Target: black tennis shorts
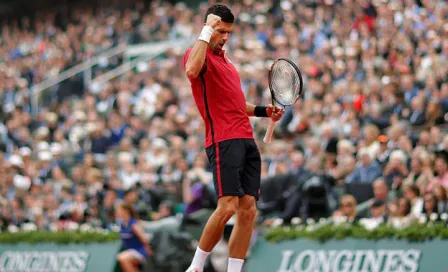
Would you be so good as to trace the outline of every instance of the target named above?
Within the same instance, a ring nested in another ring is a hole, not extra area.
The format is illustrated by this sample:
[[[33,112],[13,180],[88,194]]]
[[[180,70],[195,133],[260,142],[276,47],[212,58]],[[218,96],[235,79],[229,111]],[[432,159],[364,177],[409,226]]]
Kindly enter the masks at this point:
[[[258,201],[260,190],[261,166],[261,160],[260,153],[254,139],[230,139],[215,144],[205,149],[213,170],[213,177],[216,191],[218,198],[224,196],[237,196],[241,197],[245,195],[249,195],[254,196]]]

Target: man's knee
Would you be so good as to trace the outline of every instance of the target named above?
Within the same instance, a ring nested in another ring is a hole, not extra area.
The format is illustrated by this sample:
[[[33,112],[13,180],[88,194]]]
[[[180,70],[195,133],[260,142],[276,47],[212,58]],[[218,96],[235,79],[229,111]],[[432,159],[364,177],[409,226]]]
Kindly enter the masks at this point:
[[[238,197],[228,196],[224,197],[221,197],[218,201],[218,206],[216,212],[218,214],[222,217],[228,220],[229,219],[237,212],[238,204]]]
[[[250,196],[246,196],[242,198],[241,197],[239,204],[237,212],[238,219],[243,221],[246,222],[252,222],[254,219],[257,213],[256,203],[255,198],[254,198]]]
[[[237,212],[237,216],[238,216],[240,220],[248,221],[252,222],[254,219],[256,215],[257,211],[255,204],[254,206],[243,208],[239,208]]]

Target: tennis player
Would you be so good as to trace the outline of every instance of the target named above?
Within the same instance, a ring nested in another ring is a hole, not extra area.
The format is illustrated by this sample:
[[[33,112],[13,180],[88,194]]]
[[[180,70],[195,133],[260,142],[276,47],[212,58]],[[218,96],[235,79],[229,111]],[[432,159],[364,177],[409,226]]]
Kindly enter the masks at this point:
[[[229,251],[228,272],[240,272],[242,268],[250,242],[256,210],[256,201],[259,197],[261,164],[260,153],[254,140],[252,128],[248,116],[267,117],[277,121],[283,116],[283,109],[271,105],[265,106],[257,106],[246,102],[244,94],[240,85],[240,77],[234,66],[226,56],[223,47],[229,38],[233,28],[234,16],[227,6],[216,4],[208,9],[205,16],[205,24],[198,39],[192,48],[187,49],[184,58],[184,67],[191,84],[193,95],[197,106],[206,126],[206,134],[205,145],[207,155],[213,169],[213,177],[218,200],[217,208],[207,222],[191,265],[187,272],[202,272],[206,258],[221,238],[227,221],[236,213],[236,222],[229,241]]]

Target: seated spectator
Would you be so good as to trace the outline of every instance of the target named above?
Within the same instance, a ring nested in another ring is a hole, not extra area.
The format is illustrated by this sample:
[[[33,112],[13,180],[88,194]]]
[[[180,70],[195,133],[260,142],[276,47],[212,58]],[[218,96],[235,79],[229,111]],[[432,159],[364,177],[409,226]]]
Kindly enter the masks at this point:
[[[414,185],[407,185],[403,186],[403,196],[410,201],[411,205],[411,213],[416,216],[418,216],[422,213],[423,207],[423,201],[421,197],[420,196],[420,192],[418,187]]]
[[[331,173],[335,179],[340,180],[342,184],[344,181],[347,177],[349,175],[355,170],[356,166],[356,160],[354,156],[352,155],[346,155],[348,156],[338,157],[337,160],[337,165],[335,170]]]
[[[427,122],[428,125],[433,126],[441,125],[447,122],[443,119],[443,114],[439,100],[436,98],[431,98],[428,103],[425,114],[425,118]]]
[[[394,150],[391,154],[388,162],[385,167],[383,174],[386,182],[395,190],[400,189],[404,179],[408,174],[407,164],[407,160],[406,156],[404,152],[400,150]]]
[[[380,200],[377,200],[373,202],[370,208],[370,218],[375,219],[381,219],[384,221],[382,222],[387,222],[389,216],[386,204],[385,202]]]
[[[364,140],[363,138],[362,146],[366,149],[372,160],[376,159],[379,153],[380,149],[380,144],[378,140],[379,135],[380,137],[380,132],[377,126],[373,125],[374,124],[369,124],[364,127],[363,132]]]
[[[333,211],[333,216],[342,216],[347,217],[347,218],[349,222],[354,222],[358,220],[359,218],[356,207],[357,203],[355,198],[351,195],[344,195],[341,199],[339,204],[339,208],[334,213]]]
[[[429,168],[423,168],[422,162],[421,158],[417,157],[415,157],[411,160],[410,171],[407,177],[403,180],[403,184],[406,185],[415,185],[419,188],[426,188],[430,183],[433,177],[432,172]]]
[[[444,189],[448,189],[448,162],[446,157],[444,156],[438,156],[435,161],[436,178],[435,176],[434,181],[436,184],[440,184],[446,188]]]
[[[438,201],[435,195],[431,193],[426,193],[423,198],[424,204],[422,212],[427,218],[428,220],[435,221],[440,220],[440,215],[438,212]]]
[[[387,223],[399,228],[405,227],[408,226],[418,220],[418,217],[417,217],[411,213],[411,204],[409,200],[405,198],[400,198],[397,202],[389,206],[390,207],[389,212],[390,217],[389,218]]]
[[[305,162],[304,158],[304,154],[300,151],[295,151],[290,155],[291,165],[290,174],[295,175],[298,180],[303,179],[301,178],[310,174],[308,170],[306,169],[304,164]]]
[[[411,202],[406,198],[400,198],[397,202],[397,211],[396,216],[399,218],[404,218],[409,216],[410,214],[411,216]]]
[[[371,207],[375,201],[382,201],[387,206],[391,205],[395,201],[396,197],[394,193],[394,192],[389,190],[389,187],[383,178],[378,178],[380,179],[375,180],[373,184],[373,189],[374,197],[371,199],[363,203],[360,203],[357,207],[357,213],[360,215],[369,217],[370,216],[369,212]]]
[[[355,152],[355,148],[351,141],[344,139],[339,141],[338,140],[337,149],[337,155],[342,157],[345,156],[349,156],[354,154]]]
[[[115,221],[114,208],[116,204],[118,198],[116,192],[113,190],[107,190],[103,198],[102,203],[102,209],[99,210],[99,218],[101,219],[103,226],[103,228],[108,229],[110,230],[114,221]]]
[[[445,213],[447,212],[448,204],[448,199],[447,190],[441,185],[439,184],[434,186],[433,191],[434,195],[436,196],[438,205],[437,206],[437,212],[440,214]]]
[[[379,152],[377,158],[379,162],[382,166],[384,166],[389,158],[390,155],[392,151],[388,146],[388,139],[386,135],[380,135],[378,138],[378,140],[380,144]]]
[[[412,112],[409,117],[409,123],[413,126],[419,126],[424,125],[426,120],[425,113],[425,98],[420,95],[417,95],[412,99],[411,104],[411,112]]]
[[[361,148],[358,153],[358,163],[355,169],[346,179],[346,183],[372,183],[376,179],[382,175],[382,171],[381,167],[377,161],[372,159],[369,151],[365,148]]]

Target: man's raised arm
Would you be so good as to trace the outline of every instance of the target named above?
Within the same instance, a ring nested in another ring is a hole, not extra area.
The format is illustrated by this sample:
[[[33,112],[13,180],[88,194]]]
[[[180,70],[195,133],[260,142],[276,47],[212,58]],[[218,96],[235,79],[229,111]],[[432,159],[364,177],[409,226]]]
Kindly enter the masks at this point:
[[[199,75],[203,67],[205,60],[207,47],[211,37],[214,31],[214,28],[218,25],[221,20],[220,17],[210,13],[207,17],[207,21],[198,39],[190,53],[186,65],[186,74],[189,79],[196,79]]]

